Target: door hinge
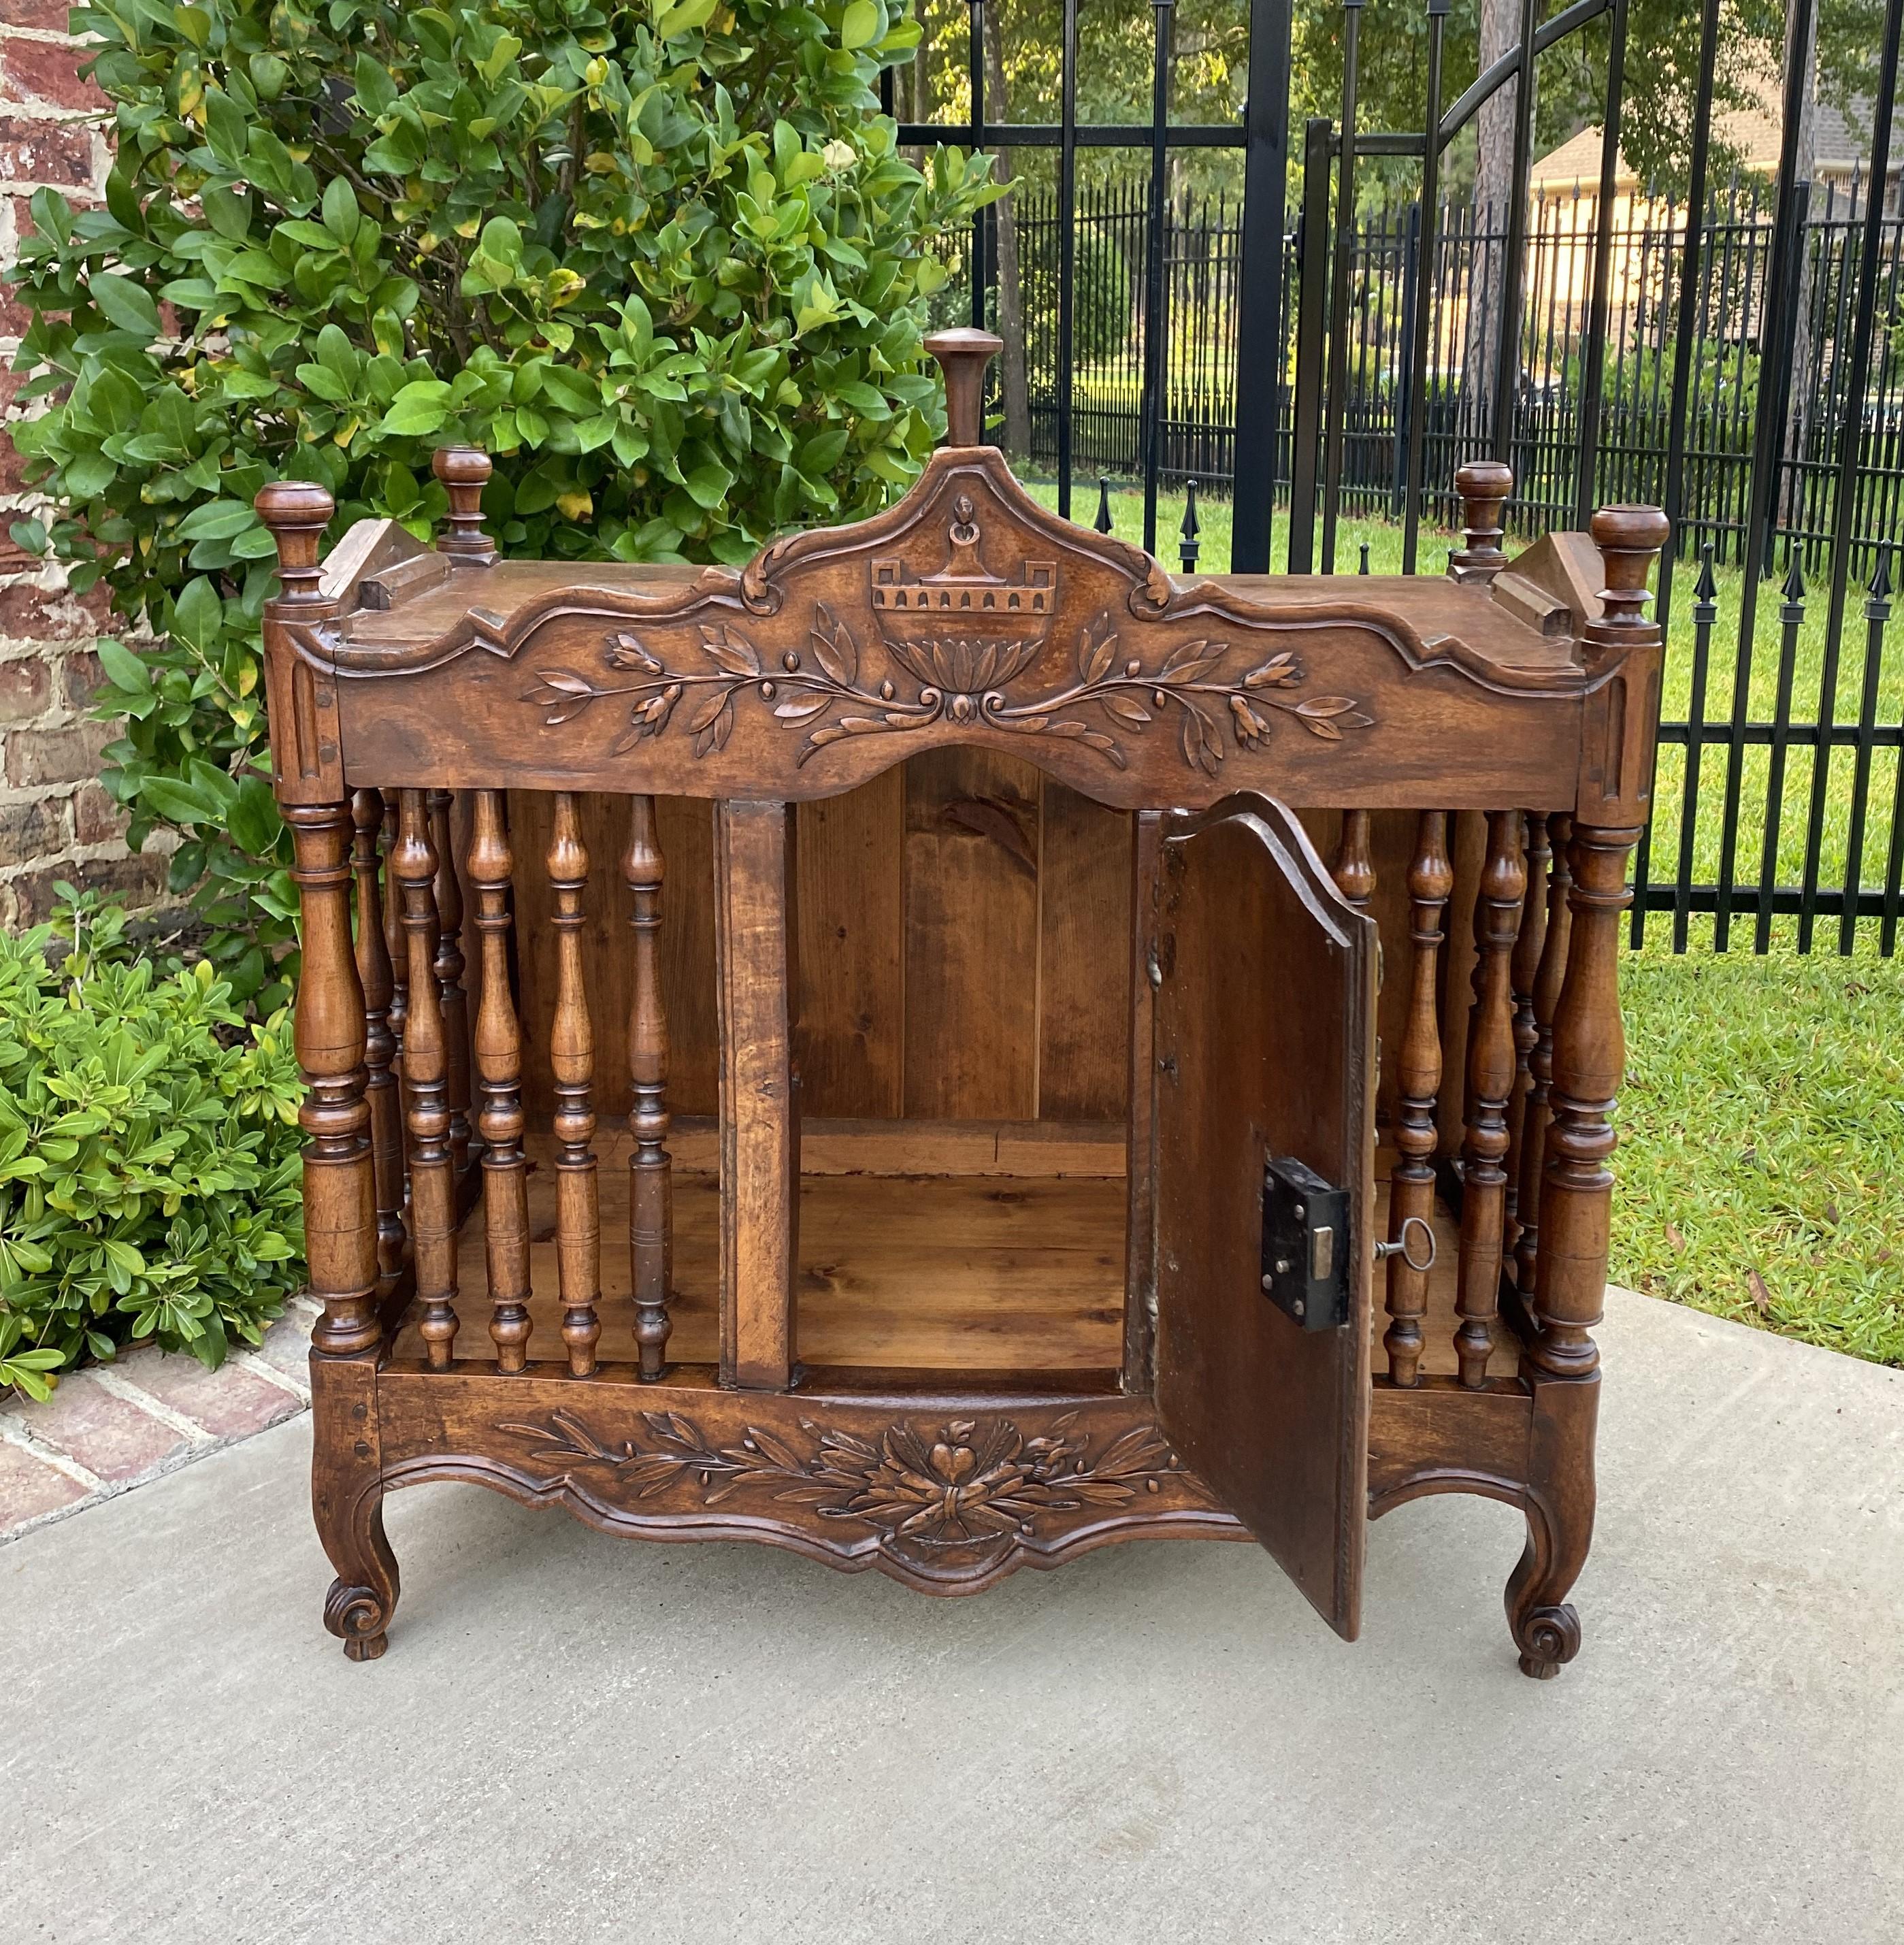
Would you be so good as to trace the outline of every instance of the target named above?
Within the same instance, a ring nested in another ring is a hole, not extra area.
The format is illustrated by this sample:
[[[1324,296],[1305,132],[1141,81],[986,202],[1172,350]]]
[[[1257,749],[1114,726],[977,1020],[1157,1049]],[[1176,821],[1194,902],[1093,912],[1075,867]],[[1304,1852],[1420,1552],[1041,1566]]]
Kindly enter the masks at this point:
[[[1350,1194],[1293,1157],[1270,1157],[1265,1162],[1262,1203],[1261,1287],[1265,1294],[1302,1329],[1311,1331],[1339,1328],[1348,1321],[1351,1259]]]

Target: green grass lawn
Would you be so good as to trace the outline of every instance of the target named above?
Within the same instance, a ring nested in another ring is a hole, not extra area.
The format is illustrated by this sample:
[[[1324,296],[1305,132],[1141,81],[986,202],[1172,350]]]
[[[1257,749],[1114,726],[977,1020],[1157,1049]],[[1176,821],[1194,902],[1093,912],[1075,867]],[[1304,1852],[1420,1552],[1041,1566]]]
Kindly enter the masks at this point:
[[[1653,914],[1646,950],[1623,961],[1630,1059],[1622,1101],[1610,1272],[1617,1281],[1650,1293],[1862,1357],[1904,1367],[1904,967],[1877,957],[1875,921],[1862,923],[1855,957],[1837,957],[1835,918],[1819,927],[1820,952],[1801,958],[1791,949],[1796,920],[1776,920],[1769,955],[1752,956],[1748,914],[1741,952],[1712,953],[1711,917],[1693,919],[1687,954],[1671,954],[1670,915]],[[1730,708],[1741,576],[1721,569],[1707,695],[1707,720],[1723,721]],[[1684,720],[1693,685],[1694,563],[1681,563],[1669,632],[1665,712]],[[1719,862],[1726,755],[1714,748],[1705,756],[1693,835],[1694,877],[1711,880]],[[1776,868],[1782,883],[1801,876],[1812,753],[1794,749],[1788,767]],[[1780,632],[1777,589],[1762,591],[1748,696],[1753,717],[1769,720],[1776,700]],[[1656,882],[1671,879],[1677,865],[1684,753],[1662,751],[1652,871]],[[1739,876],[1755,880],[1764,825],[1768,752],[1748,749],[1742,778]],[[1839,751],[1826,772],[1825,880],[1842,880],[1852,798],[1850,753]],[[1808,720],[1816,708],[1824,655],[1822,589],[1808,605],[1795,656],[1794,714]],[[1865,855],[1866,882],[1882,881],[1896,773],[1895,752],[1878,752]],[[1837,698],[1839,720],[1856,720],[1865,675],[1862,596],[1855,590],[1844,633]],[[1386,523],[1345,521],[1338,563],[1351,572],[1366,539],[1375,572],[1400,571],[1400,532]],[[1879,722],[1896,723],[1904,707],[1904,615],[1899,618],[1877,692]],[[1230,560],[1230,507],[1213,499],[1199,504],[1202,566],[1221,572]],[[1159,553],[1174,566],[1183,495],[1160,495]],[[1126,490],[1111,496],[1117,534],[1141,541],[1141,495]],[[1419,557],[1424,571],[1439,572],[1454,536],[1424,529]],[[1088,522],[1096,512],[1096,484],[1079,482],[1072,511]],[[1287,524],[1279,510],[1272,553],[1283,553]],[[1036,496],[1055,508],[1055,488],[1034,485]]]
[[[1647,952],[1628,955],[1622,969],[1629,1044],[1628,1079],[1621,1101],[1611,1274],[1629,1287],[1862,1357],[1904,1367],[1904,969],[1875,957]]]
[[[1345,518],[1339,529],[1337,571],[1349,574],[1357,571],[1360,542],[1370,544],[1372,573],[1397,573],[1401,571],[1402,530],[1387,522]],[[1199,569],[1210,572],[1228,572],[1231,559],[1232,510],[1229,501],[1198,495]],[[1157,555],[1174,570],[1180,566],[1179,534],[1187,500],[1183,492],[1161,491],[1158,497]],[[1141,545],[1143,538],[1143,497],[1140,490],[1114,485],[1108,498],[1117,537]],[[1419,566],[1422,571],[1439,572],[1445,567],[1448,548],[1459,544],[1459,536],[1424,526],[1419,542]],[[1097,479],[1080,476],[1074,482],[1071,518],[1087,526],[1094,522],[1099,501]],[[1277,508],[1271,534],[1272,564],[1280,569],[1286,563],[1288,535],[1286,509]],[[1027,482],[1031,492],[1043,504],[1055,511],[1058,496],[1054,483]]]

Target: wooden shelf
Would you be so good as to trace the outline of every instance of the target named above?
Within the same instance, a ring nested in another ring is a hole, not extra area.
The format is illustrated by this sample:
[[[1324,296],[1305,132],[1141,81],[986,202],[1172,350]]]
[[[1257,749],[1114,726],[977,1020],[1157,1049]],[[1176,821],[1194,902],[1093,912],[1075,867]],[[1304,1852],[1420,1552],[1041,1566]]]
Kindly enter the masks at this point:
[[[809,1155],[840,1173],[809,1173],[803,1181],[799,1222],[799,1353],[806,1364],[995,1371],[1114,1368],[1122,1358],[1125,1205],[1122,1145],[1095,1133],[1001,1137],[995,1125],[923,1124],[916,1159],[960,1172],[898,1174],[892,1124],[855,1136],[818,1126],[809,1132]],[[672,1361],[710,1364],[719,1358],[719,1187],[711,1136],[690,1127],[676,1143]],[[627,1136],[616,1128],[598,1141],[602,1244],[602,1361],[628,1361],[635,1356],[627,1246]],[[546,1136],[531,1136],[528,1194],[532,1283],[531,1358],[553,1360],[561,1354],[551,1145]],[[458,1357],[484,1360],[491,1355],[481,1205],[464,1224],[459,1241]],[[1043,1151],[1046,1159],[1095,1171],[1072,1176],[1025,1171]],[[423,1355],[414,1322],[407,1321],[395,1349],[399,1358]]]
[[[1105,1124],[817,1122],[803,1130],[799,1355],[808,1365],[978,1371],[1105,1370],[1121,1361],[1124,1290],[1124,1151],[1122,1131]],[[716,1132],[697,1122],[675,1135],[675,1287],[670,1360],[710,1364],[719,1359],[719,1204]],[[627,1235],[628,1139],[624,1128],[607,1126],[598,1142],[603,1244],[601,1359],[634,1361]],[[533,1281],[531,1359],[553,1361],[561,1356],[551,1144],[546,1136],[530,1136],[528,1193]],[[459,1237],[458,1358],[485,1361],[491,1355],[481,1204],[466,1219]],[[1428,1375],[1453,1374],[1458,1227],[1439,1210],[1422,1368]],[[1489,1374],[1513,1376],[1518,1346],[1503,1322]],[[1382,1370],[1385,1273],[1377,1268],[1373,1368]],[[414,1321],[405,1321],[394,1355],[423,1355]],[[1386,1182],[1378,1184],[1378,1227],[1385,1229]]]

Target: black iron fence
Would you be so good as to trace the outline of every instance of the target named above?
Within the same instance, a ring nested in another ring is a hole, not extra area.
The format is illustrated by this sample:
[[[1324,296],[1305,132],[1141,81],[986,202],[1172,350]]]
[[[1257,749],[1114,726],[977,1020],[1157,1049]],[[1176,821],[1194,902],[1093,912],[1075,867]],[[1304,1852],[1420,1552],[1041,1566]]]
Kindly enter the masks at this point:
[[[1520,484],[1508,517],[1520,533],[1585,525],[1595,504],[1634,498],[1663,504],[1677,537],[1661,563],[1657,603],[1669,643],[1655,818],[1638,860],[1634,939],[1666,912],[1674,945],[1821,942],[1894,951],[1904,898],[1904,662],[1890,619],[1904,536],[1904,140],[1893,141],[1904,0],[1886,0],[1858,122],[1865,181],[1810,180],[1802,156],[1819,0],[1789,0],[1776,165],[1768,186],[1715,192],[1712,138],[1724,0],[1695,0],[1699,42],[1685,196],[1670,202],[1625,189],[1620,150],[1630,0],[1522,8],[1522,35],[1450,102],[1444,63],[1447,0],[1425,0],[1423,95],[1398,131],[1358,123],[1359,0],[1342,0],[1340,116],[1289,127],[1290,0],[1250,0],[1246,107],[1196,126],[1171,118],[1175,0],[1156,0],[1148,122],[1091,126],[1077,116],[1080,0],[1061,0],[1056,122],[989,121],[986,110],[987,0],[972,0],[963,98],[944,121],[901,123],[900,140],[1056,153],[1055,190],[1015,191],[1009,238],[997,208],[974,226],[960,282],[973,321],[1007,322],[1016,445],[1057,478],[1060,511],[1101,474],[1141,482],[1146,545],[1158,546],[1160,487],[1190,479],[1231,493],[1233,569],[1333,567],[1343,513],[1394,521],[1403,572],[1436,571],[1455,469],[1471,456],[1508,460]],[[1533,105],[1541,60],[1566,46],[1601,82],[1597,165],[1576,193],[1535,193]],[[1512,124],[1508,188],[1492,213],[1445,195],[1443,163],[1483,112]],[[1237,204],[1172,199],[1173,156],[1199,147],[1239,152],[1243,190]],[[1368,217],[1356,171],[1371,156],[1419,184],[1414,199]],[[1080,151],[1129,153],[1123,187],[1080,183]]]
[[[1424,517],[1453,519],[1453,473],[1464,461],[1490,451],[1491,391],[1477,371],[1494,338],[1507,223],[1494,213],[1449,203],[1438,213],[1432,264],[1421,264],[1419,206],[1410,204],[1365,215],[1351,240],[1339,504],[1343,511],[1400,521],[1404,510],[1413,313],[1427,293],[1430,353],[1424,399]],[[1766,312],[1773,211],[1764,185],[1734,180],[1702,222],[1682,489],[1681,554],[1711,546],[1721,564],[1744,559],[1758,387],[1767,347],[1778,341]],[[1597,196],[1584,186],[1536,203],[1525,229],[1521,368],[1511,460],[1518,487],[1511,517],[1523,534],[1571,523],[1575,504]],[[1165,291],[1160,465],[1166,482],[1226,488],[1234,467],[1234,392],[1242,261],[1240,212],[1225,198],[1184,199],[1169,205],[1162,230]],[[1613,260],[1594,498],[1664,504],[1686,211],[1669,198],[1624,196],[1609,236]],[[1074,214],[1072,466],[1084,476],[1136,478],[1143,472],[1147,185],[1132,180],[1079,191]],[[1841,462],[1844,395],[1864,237],[1864,180],[1856,174],[1826,186],[1805,237],[1792,422],[1770,503],[1773,551],[1795,543],[1808,574],[1829,556]],[[1877,543],[1904,529],[1904,211],[1878,224],[1878,313],[1887,322],[1866,387],[1851,476],[1859,572],[1869,576]],[[1033,466],[1056,468],[1061,420],[1055,304],[1061,223],[1056,195],[1019,193],[1015,201]],[[1293,334],[1286,315],[1274,479],[1280,495],[1291,482]],[[1298,237],[1286,242],[1286,288],[1300,289]]]

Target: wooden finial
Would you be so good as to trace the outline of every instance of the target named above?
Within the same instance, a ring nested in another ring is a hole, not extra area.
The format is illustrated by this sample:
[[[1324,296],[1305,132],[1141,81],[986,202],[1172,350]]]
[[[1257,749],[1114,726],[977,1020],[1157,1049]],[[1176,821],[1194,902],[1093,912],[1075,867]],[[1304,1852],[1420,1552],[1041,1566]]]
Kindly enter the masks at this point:
[[[1471,462],[1458,470],[1455,483],[1463,502],[1464,547],[1450,554],[1449,575],[1459,583],[1487,585],[1508,562],[1499,544],[1503,535],[1502,509],[1514,488],[1511,470],[1499,461],[1487,460]]]
[[[1645,630],[1647,639],[1657,640],[1657,629],[1644,618],[1644,609],[1650,599],[1646,584],[1653,562],[1670,535],[1670,526],[1660,509],[1644,505],[1613,505],[1598,510],[1592,516],[1589,532],[1604,558],[1607,584],[1601,592],[1603,615],[1589,630],[1594,640],[1616,643],[1634,640],[1631,630]]]
[[[266,485],[255,496],[254,506],[270,532],[277,547],[282,590],[279,600],[285,603],[304,603],[321,600],[317,559],[322,538],[335,510],[331,492],[314,481],[280,480]]]
[[[433,473],[446,489],[451,501],[446,526],[437,540],[438,551],[458,564],[486,566],[494,563],[498,555],[493,541],[482,528],[480,503],[482,492],[493,471],[491,462],[487,455],[473,447],[452,447],[438,449],[432,458]]]
[[[944,373],[947,402],[947,430],[945,444],[953,447],[975,447],[983,444],[982,399],[984,372],[991,359],[1003,348],[1002,340],[992,333],[971,327],[959,327],[932,333],[926,338],[925,347],[939,363]]]

